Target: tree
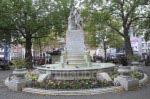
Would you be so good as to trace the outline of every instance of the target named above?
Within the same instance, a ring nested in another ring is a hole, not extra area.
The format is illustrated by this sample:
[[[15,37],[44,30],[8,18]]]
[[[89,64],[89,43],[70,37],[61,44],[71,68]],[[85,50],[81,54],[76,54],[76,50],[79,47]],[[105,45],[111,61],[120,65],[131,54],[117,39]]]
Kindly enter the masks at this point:
[[[47,47],[51,48],[50,47],[52,48],[57,47],[55,46],[59,44],[58,43],[57,39],[55,39],[55,34],[53,33],[51,33],[46,36],[39,37],[35,38],[33,38],[32,43],[33,43],[33,47],[34,51],[38,52],[38,56],[39,54],[42,55],[43,50],[46,46]]]
[[[135,25],[135,23],[139,18],[140,20],[141,15],[137,13],[139,7],[144,5],[145,3],[145,1],[143,0],[131,0],[133,1],[128,0],[124,1],[126,0],[113,0],[109,6],[110,6],[109,11],[107,11],[111,14],[109,14],[110,18],[106,21],[107,25],[109,26],[124,38],[125,42],[125,44],[126,54],[130,61],[131,56],[132,58],[133,53],[130,41],[129,31],[130,27]],[[116,22],[118,23],[121,23],[118,25],[122,26],[120,28],[116,28]],[[116,21],[120,21],[121,22],[118,22]],[[122,27],[122,32],[121,30]]]
[[[87,4],[89,4],[92,9],[89,10],[94,11],[102,11],[103,18],[102,18],[105,22],[111,29],[115,31],[124,38],[125,42],[126,54],[130,60],[131,56],[132,58],[133,53],[130,41],[129,31],[130,27],[135,25],[136,21],[140,19],[144,14],[139,13],[140,11],[140,10],[144,9],[145,4],[148,4],[149,1],[147,0],[110,0],[95,0],[91,1],[87,0],[86,3]]]
[[[5,39],[5,43],[9,44],[11,40],[11,34],[10,30],[13,28],[11,28],[13,25],[12,21],[11,23],[11,19],[10,10],[11,12],[10,7],[10,2],[7,0],[1,0],[0,7],[0,35],[1,33],[0,40],[0,44],[1,46],[2,42],[4,42]]]
[[[74,2],[74,0],[57,0],[59,1],[54,1],[52,5],[53,7],[53,11],[51,12],[52,18],[52,22],[51,20],[52,25],[52,29],[50,31],[51,33],[46,36],[38,36],[38,40],[35,40],[36,38],[34,40],[34,45],[39,46],[41,52],[42,48],[43,48],[48,45],[50,46],[57,47],[54,45],[58,45],[57,39],[63,37],[65,37],[65,35],[67,28],[68,19],[70,10]],[[41,42],[38,41],[40,40]]]
[[[33,3],[33,0],[13,0],[9,1],[8,0],[3,0],[3,2],[4,2],[8,1],[7,2],[8,3],[4,3],[4,9],[5,7],[4,11],[8,8],[6,7],[9,6],[9,8],[6,13],[4,12],[3,11],[2,14],[4,16],[8,16],[8,19],[13,25],[10,26],[11,25],[5,24],[9,26],[11,27],[4,26],[4,24],[1,25],[5,28],[1,29],[5,32],[2,33],[6,34],[7,33],[3,30],[11,30],[8,32],[10,32],[13,39],[13,41],[15,41],[18,43],[24,43],[25,47],[26,50],[25,55],[27,66],[27,68],[32,68],[32,54],[31,50],[32,46],[32,40],[34,37],[35,39],[37,35],[39,36],[43,36],[49,33],[52,26],[52,16],[51,11],[52,13],[53,9],[51,5],[53,3],[48,0],[35,0]],[[2,23],[5,23],[7,20],[5,19],[6,21]],[[5,5],[7,4],[7,6]]]
[[[121,36],[113,31],[111,31],[111,29],[107,27],[107,29],[105,26],[105,29],[100,29],[100,31],[97,31],[97,40],[99,44],[102,44],[104,51],[104,55],[106,60],[106,52],[107,48],[111,48],[109,47],[114,48],[118,48],[122,47],[124,42]]]
[[[0,10],[2,13],[0,17],[1,17],[5,20],[0,20],[0,26],[1,24],[0,31],[0,32],[7,36],[7,33],[11,33],[8,35],[11,36],[13,38],[13,42],[23,44],[25,47],[25,51],[26,49],[25,55],[27,66],[32,68],[32,63],[31,65],[32,59],[32,53],[31,51],[33,38],[34,39],[45,37],[51,33],[53,33],[56,40],[58,36],[63,36],[65,31],[66,31],[67,25],[67,19],[69,15],[71,5],[74,3],[74,0],[60,0],[56,1],[46,0],[12,0],[10,1],[6,0],[2,0],[2,5]],[[4,37],[0,39],[2,39],[5,37],[3,36]]]
[[[88,40],[87,44],[88,42],[93,48],[93,46],[96,47],[100,45],[101,44],[102,44],[105,52],[105,58],[106,56],[106,50],[108,46],[115,47],[120,47],[122,45],[123,41],[120,36],[117,35],[119,34],[116,34],[116,31],[109,29],[111,28],[107,26],[107,23],[106,25],[103,19],[103,13],[100,11],[94,10],[90,11],[89,8],[84,8],[82,11],[82,15],[84,19],[85,23],[84,21],[84,28],[87,32],[88,30],[88,36],[85,36],[88,38],[87,42]],[[119,36],[121,38],[118,38]]]
[[[74,3],[74,0],[57,0],[59,1],[54,1],[55,3],[53,5],[54,9],[55,7],[53,14],[53,21],[54,19],[53,23],[53,27],[52,32],[55,33],[55,37],[57,38],[57,36],[64,36],[67,29],[68,19],[70,11],[71,8]]]
[[[150,23],[149,25],[150,21],[150,10],[148,16],[144,21],[141,22],[141,26],[140,24],[142,30],[143,30],[145,34],[144,38],[145,36],[145,41],[149,41],[150,39]]]
[[[99,18],[98,17],[99,14],[96,12],[94,12],[90,11],[88,7],[85,7],[85,8],[81,10],[81,14],[83,18],[84,22],[83,23],[83,27],[86,32],[86,37],[85,35],[86,39],[85,37],[86,41],[86,43],[91,47],[97,47],[99,44],[100,43],[96,41],[99,41],[97,40],[97,36],[96,32],[99,31],[97,28],[100,22]]]

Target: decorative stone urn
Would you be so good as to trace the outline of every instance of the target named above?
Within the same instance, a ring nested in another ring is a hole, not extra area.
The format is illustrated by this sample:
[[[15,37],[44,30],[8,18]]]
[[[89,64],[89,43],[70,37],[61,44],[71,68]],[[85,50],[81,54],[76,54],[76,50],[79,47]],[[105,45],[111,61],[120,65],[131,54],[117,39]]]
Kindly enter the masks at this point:
[[[4,82],[6,86],[10,89],[14,91],[21,91],[23,87],[24,88],[29,82],[30,84],[30,81],[26,79],[25,78],[25,74],[27,73],[27,69],[26,68],[23,68],[19,69],[14,69],[14,70],[10,76],[6,78],[6,80]]]
[[[25,67],[25,63],[26,65],[25,59],[19,58],[15,58],[15,60],[14,58],[12,62],[15,68],[12,74],[13,75],[15,75],[17,77],[22,77],[20,78],[25,77],[23,76],[27,73],[27,69]]]
[[[130,66],[120,66],[118,70],[118,72],[120,75],[121,76],[128,77],[130,75],[128,74],[132,72],[132,71]]]
[[[10,76],[6,78],[5,82],[4,82],[6,86],[10,89],[14,91],[21,91],[23,87],[24,88],[26,86],[29,81],[26,79],[25,78],[25,74],[28,72],[26,68],[24,68],[25,64],[25,59],[17,58],[16,57],[13,61],[13,64],[15,68],[11,75]]]
[[[12,75],[16,75],[15,76],[20,78],[24,78],[25,74],[28,72],[26,68],[23,68],[19,69],[14,69],[14,72],[13,70]]]

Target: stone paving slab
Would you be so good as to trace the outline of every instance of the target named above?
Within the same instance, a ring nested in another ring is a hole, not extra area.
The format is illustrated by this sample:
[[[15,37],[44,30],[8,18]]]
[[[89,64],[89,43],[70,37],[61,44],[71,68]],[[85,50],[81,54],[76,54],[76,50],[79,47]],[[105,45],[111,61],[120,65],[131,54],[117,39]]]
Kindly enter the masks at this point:
[[[3,81],[0,81],[0,88],[4,86]]]

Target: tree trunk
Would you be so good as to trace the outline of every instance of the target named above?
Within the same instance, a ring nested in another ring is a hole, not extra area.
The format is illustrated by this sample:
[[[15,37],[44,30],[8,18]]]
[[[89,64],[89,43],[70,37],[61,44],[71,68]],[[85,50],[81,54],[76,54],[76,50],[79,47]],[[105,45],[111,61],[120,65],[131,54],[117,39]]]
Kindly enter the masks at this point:
[[[32,61],[32,51],[31,53],[32,41],[31,42],[32,38],[30,36],[26,38],[25,52],[26,68],[28,69],[32,69],[33,68]]]
[[[40,38],[38,39],[40,51],[40,57],[42,57],[42,51],[41,42]]]
[[[125,48],[126,54],[128,61],[129,65],[131,62],[131,58],[133,55],[133,51],[131,45],[130,38],[128,34],[128,31],[126,31],[126,35],[124,36],[125,42]]]
[[[106,44],[104,40],[103,41],[104,51],[104,55],[105,63],[107,59],[106,58]]]

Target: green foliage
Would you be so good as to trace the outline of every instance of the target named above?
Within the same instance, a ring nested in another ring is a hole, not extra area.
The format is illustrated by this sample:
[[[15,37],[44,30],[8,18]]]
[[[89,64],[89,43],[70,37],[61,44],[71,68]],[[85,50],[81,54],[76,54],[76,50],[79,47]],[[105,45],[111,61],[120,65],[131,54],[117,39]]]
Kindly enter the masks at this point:
[[[141,73],[137,71],[134,71],[130,73],[130,75],[131,77],[141,79],[142,77],[142,73]]]
[[[25,57],[27,63],[31,63],[32,57],[31,49],[32,45],[33,38],[40,38],[45,37],[51,33],[53,33],[55,38],[55,39],[59,36],[64,36],[65,30],[66,32],[67,19],[70,11],[69,10],[70,6],[74,0],[60,0],[56,1],[46,0],[34,0],[36,1],[30,0],[2,0],[2,2],[0,8],[0,13],[1,11],[0,18],[3,20],[0,20],[0,33],[2,34],[0,38],[0,40],[3,40],[4,38],[9,38],[9,40],[7,39],[7,41],[12,40],[11,39],[12,36],[13,40],[13,44],[17,44],[19,43],[25,45],[26,53]]]
[[[141,25],[142,25],[141,28],[142,29],[146,30],[145,31],[145,33],[144,38],[145,36],[145,41],[149,41],[150,39],[150,23],[149,25],[150,21],[150,10],[148,15],[149,19],[148,17],[147,19],[143,21]]]
[[[114,47],[119,47],[124,43],[120,36],[118,35],[117,35],[116,31],[110,29],[112,28],[108,27],[105,21],[109,19],[110,18],[108,13],[106,8],[106,10],[101,9],[101,11],[99,11],[93,8],[91,8],[88,6],[89,7],[85,7],[81,12],[82,16],[84,20],[83,27],[84,25],[84,30],[88,32],[88,36],[86,36],[87,42],[89,45],[94,46],[92,45],[98,46],[99,44],[104,42],[104,39],[108,41],[104,43],[106,44],[104,45]],[[118,26],[118,21],[114,21],[113,23],[116,28],[120,28],[119,24]],[[86,0],[85,2],[87,3]],[[89,2],[88,5],[90,4]],[[92,4],[91,5],[92,7]]]
[[[139,61],[140,59],[141,58],[137,55],[133,55],[131,58],[132,61]]]
[[[113,48],[119,48],[123,46],[124,45],[124,41],[122,37],[117,33],[113,32],[115,33],[110,33],[108,37],[107,36],[108,40],[108,45]]]
[[[74,0],[57,0],[59,1],[55,1],[54,5],[53,3],[54,10],[52,14],[53,14],[53,27],[52,31],[57,34],[55,35],[57,36],[63,36],[67,29],[68,18],[69,16],[70,10],[74,2]]]
[[[2,25],[2,32],[4,35],[4,36],[8,33],[4,30],[10,30],[7,32],[11,33],[8,35],[11,36],[13,39],[13,43],[19,44],[23,44],[25,45],[26,53],[25,57],[26,59],[26,63],[30,65],[27,66],[31,66],[33,64],[29,64],[32,60],[32,55],[31,51],[32,43],[32,39],[36,37],[37,36],[44,36],[51,32],[50,31],[50,30],[52,26],[52,17],[51,12],[53,11],[51,7],[51,0],[36,0],[35,2],[32,0],[1,0],[3,1],[2,4],[4,8],[2,8],[2,19],[5,21],[0,22],[0,25]],[[7,37],[2,37],[5,38]],[[7,24],[4,24],[5,23]]]
[[[145,41],[149,41],[150,39],[150,31],[148,32],[146,32],[144,36],[145,37]]]
[[[31,37],[31,38],[35,36],[35,34],[39,36],[42,34],[43,36],[47,34],[48,32],[49,34],[49,29],[51,28],[51,24],[53,24],[49,21],[51,21],[51,13],[50,15],[51,8],[47,9],[47,6],[51,6],[46,4],[46,3],[51,4],[47,2],[49,1],[43,0],[44,1],[38,0],[35,2],[34,2],[31,0],[21,0],[17,1],[19,0],[15,0],[11,2],[12,4],[12,14],[14,18],[12,21],[13,21],[16,27],[15,26],[16,32],[15,30],[12,36],[16,36],[18,37],[23,36],[24,38]],[[46,13],[47,11],[47,15]],[[17,32],[18,31],[20,32]],[[16,39],[17,41],[17,38]]]
[[[14,58],[12,62],[15,68],[20,69],[25,67],[25,59],[19,58]]]
[[[92,48],[94,48],[98,46],[97,42],[96,41],[96,33],[90,32],[89,31],[86,37],[88,37],[86,39],[86,43]]]
[[[137,22],[141,17],[146,17],[144,16],[148,14],[146,14],[148,9],[146,6],[146,4],[150,4],[148,2],[150,1],[146,0],[110,0],[112,1],[108,0],[87,0],[83,2],[86,6],[83,14],[87,15],[85,17],[87,23],[86,24],[91,22],[92,25],[95,25],[95,30],[102,31],[104,30],[97,27],[101,26],[106,28],[106,26],[110,28],[112,30],[111,33],[117,33],[124,38],[125,42],[124,43],[126,48],[126,52],[129,57],[130,58],[133,54],[132,48],[131,47],[130,38],[128,34],[129,32],[130,26],[135,27],[138,25]],[[117,45],[118,48],[118,45],[122,45],[122,43],[114,44],[116,43],[110,42],[111,44],[109,45],[114,46],[113,44]],[[118,39],[117,42],[123,41],[124,40]],[[114,36],[116,37],[115,39],[119,36]],[[143,13],[140,11],[144,11]],[[105,32],[100,32],[103,33]],[[88,12],[88,16],[87,14]],[[135,33],[137,33],[136,31]],[[119,38],[121,38],[120,36]],[[89,28],[90,30],[90,27]]]
[[[11,12],[10,8],[11,10],[10,2],[8,0],[1,0],[0,3],[1,1],[0,6],[0,35],[1,33],[0,40],[0,45],[1,43],[5,38],[5,43],[6,41],[8,45],[9,44],[11,40],[11,32],[10,32],[13,26],[13,23],[11,21],[12,17],[10,13],[11,13]]]
[[[25,78],[29,80],[36,81],[37,81],[37,80],[39,76],[39,74],[37,73],[32,72],[28,71],[30,72],[26,73]]]
[[[111,79],[115,80],[113,79],[115,78],[120,74],[114,73],[112,75],[111,73],[111,77],[110,75]]]

